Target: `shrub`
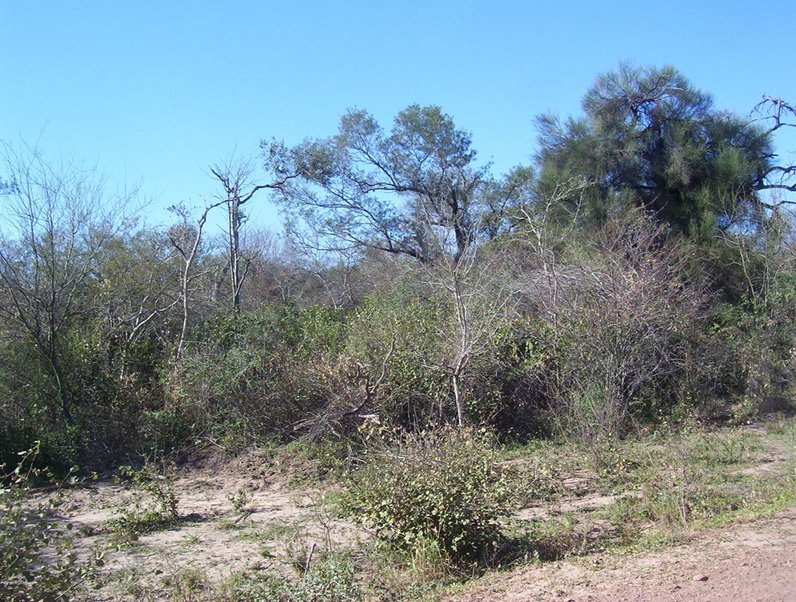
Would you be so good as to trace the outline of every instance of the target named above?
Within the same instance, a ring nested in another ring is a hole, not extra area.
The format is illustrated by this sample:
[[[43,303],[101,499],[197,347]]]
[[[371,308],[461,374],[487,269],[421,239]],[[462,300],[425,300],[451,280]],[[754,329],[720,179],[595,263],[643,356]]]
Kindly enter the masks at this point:
[[[137,470],[128,466],[121,466],[117,482],[129,482],[135,489],[134,499],[115,511],[115,517],[109,521],[109,526],[119,543],[128,543],[138,538],[138,535],[173,525],[181,519],[178,510],[179,501],[171,479],[167,476],[157,474],[150,465]]]
[[[418,285],[399,284],[393,288],[367,297],[350,323],[347,352],[373,382],[377,379],[386,357],[386,378],[368,410],[378,413],[382,422],[396,424],[409,428],[421,428],[441,418],[441,410],[446,405],[440,401],[449,395],[449,379],[445,372],[434,367],[440,363],[442,351],[436,325],[445,320],[446,311],[439,298],[424,299],[416,289]],[[394,345],[394,353],[387,352]]]
[[[41,479],[53,480],[54,476],[48,470],[34,468],[41,445],[37,442],[32,449],[20,453],[18,463],[14,470],[6,472],[5,465],[0,465],[0,598],[10,600],[33,600],[48,599],[55,594],[73,591],[81,583],[88,569],[86,565],[80,563],[73,551],[74,539],[54,517],[56,507],[61,498],[61,488],[57,486],[57,493],[37,501],[31,500],[30,495],[34,481]]]
[[[185,356],[169,376],[169,387],[177,412],[172,421],[176,424],[190,425],[188,434],[194,439],[208,438],[233,451],[251,443],[282,436],[287,440],[293,436],[295,423],[316,415],[331,398],[328,375],[336,372],[336,356],[344,335],[345,317],[342,312],[320,307],[297,309],[265,306],[260,311],[220,318],[207,325],[202,339],[187,346]]]
[[[550,393],[551,419],[559,431],[578,440],[601,445],[624,435],[630,419],[650,414],[675,402],[661,385],[679,372],[690,351],[690,336],[704,326],[706,309],[709,299],[700,280],[684,281],[682,275],[689,250],[678,240],[666,241],[666,230],[643,214],[632,213],[608,223],[594,235],[586,256],[559,270],[550,283],[540,284],[539,301],[549,322],[550,335],[546,342],[550,368],[540,374]]]
[[[365,466],[350,477],[344,504],[359,520],[375,529],[377,536],[400,547],[414,551],[432,542],[445,555],[454,560],[471,560],[480,557],[497,543],[500,533],[499,520],[508,514],[512,497],[507,476],[496,464],[496,457],[484,433],[468,429],[441,428],[437,430],[406,435],[395,446],[375,454]]]
[[[261,602],[353,602],[364,599],[363,591],[355,579],[353,567],[349,560],[332,555],[317,562],[305,573],[296,580],[270,572],[250,574],[244,573],[234,574],[227,586],[227,594],[224,599]]]

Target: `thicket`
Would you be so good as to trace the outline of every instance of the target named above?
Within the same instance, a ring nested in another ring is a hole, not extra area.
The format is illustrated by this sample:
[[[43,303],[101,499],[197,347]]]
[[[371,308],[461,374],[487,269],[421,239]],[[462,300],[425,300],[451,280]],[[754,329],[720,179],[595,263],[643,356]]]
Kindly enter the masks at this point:
[[[269,184],[259,187],[247,184],[254,171],[230,165],[212,170],[223,189],[220,200],[197,214],[175,206],[173,226],[158,229],[136,223],[128,199],[110,198],[90,172],[46,162],[38,153],[3,145],[0,257],[0,460],[14,462],[18,452],[41,440],[41,461],[54,466],[114,464],[210,445],[231,451],[306,437],[339,440],[354,448],[378,431],[420,432],[449,424],[486,427],[505,440],[560,434],[604,446],[640,424],[689,419],[743,419],[792,395],[796,282],[790,168],[774,164],[773,136],[794,113],[786,103],[764,100],[754,121],[714,110],[710,99],[672,69],[622,69],[599,78],[584,100],[584,116],[566,121],[540,117],[540,150],[535,163],[498,178],[478,163],[471,137],[437,107],[407,107],[387,132],[365,111],[348,112],[335,135],[290,148],[278,142],[262,143]],[[291,219],[286,243],[249,230],[243,210],[261,188],[269,188]],[[223,240],[211,240],[205,224],[227,209],[230,227]]]

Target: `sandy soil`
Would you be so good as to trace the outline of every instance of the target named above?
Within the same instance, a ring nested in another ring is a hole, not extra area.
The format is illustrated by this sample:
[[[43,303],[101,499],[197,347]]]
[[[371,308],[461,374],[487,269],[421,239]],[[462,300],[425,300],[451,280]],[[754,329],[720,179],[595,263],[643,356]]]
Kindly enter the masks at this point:
[[[104,564],[100,570],[102,587],[88,594],[91,600],[161,599],[179,574],[191,571],[212,583],[220,583],[237,571],[270,569],[289,574],[292,560],[300,560],[313,549],[350,543],[368,536],[350,523],[331,517],[324,511],[320,494],[310,489],[285,488],[280,484],[266,484],[260,479],[235,476],[210,476],[204,474],[179,478],[173,483],[179,499],[179,511],[183,519],[173,527],[140,535],[132,545],[108,546],[109,531],[108,522],[131,502],[134,493],[118,485],[102,483],[74,491],[59,510],[61,516],[68,519],[76,532],[85,535],[78,539],[78,552],[86,558],[96,550],[103,550]],[[244,512],[235,511],[230,498],[242,490],[248,492],[249,499]]]
[[[535,600],[568,601],[703,601],[722,600],[745,601],[796,601],[796,507],[770,518],[728,528],[695,534],[689,544],[658,551],[624,556],[600,554],[538,566],[532,566],[501,575],[491,575],[470,586],[467,593],[446,597],[448,601],[474,602],[497,601],[515,602]]]
[[[350,548],[359,540],[368,540],[368,534],[350,522],[329,515],[320,492],[263,472],[262,462],[246,457],[216,466],[193,466],[174,480],[182,520],[175,526],[140,535],[131,545],[108,545],[114,537],[110,521],[142,494],[107,481],[70,491],[59,511],[78,535],[78,550],[85,558],[101,549],[104,561],[97,587],[88,594],[90,600],[162,600],[175,591],[175,581],[192,573],[204,583],[218,584],[239,571],[274,571],[295,575],[294,565],[301,563],[316,550]],[[687,544],[637,553],[596,552],[555,562],[528,565],[508,573],[491,573],[464,586],[444,599],[450,602],[551,600],[560,601],[589,601],[796,600],[796,508],[791,508],[766,519],[691,534]],[[588,514],[614,503],[618,497],[587,492],[584,475],[572,475],[562,482],[569,494],[553,502],[520,509],[513,518],[519,521],[537,520],[564,513],[590,517],[587,527],[596,531],[602,527]],[[769,440],[767,453],[745,471],[783,473],[783,463],[793,456],[795,449]],[[245,507],[242,513],[233,501],[244,491]]]
[[[605,553],[527,567],[505,574],[492,574],[467,586],[467,591],[444,598],[450,602],[551,600],[558,601],[654,601],[729,600],[796,601],[796,507],[767,519],[694,534],[688,544],[656,551],[624,555]],[[147,591],[145,599],[159,600],[158,593],[167,591],[170,578],[186,570],[198,571],[208,580],[219,583],[235,571],[264,569],[290,570],[285,561],[285,542],[292,542],[299,553],[326,544],[328,538],[340,545],[367,536],[351,524],[323,515],[316,492],[289,490],[243,478],[213,478],[205,476],[179,479],[176,484],[180,497],[180,511],[189,518],[177,527],[143,535],[133,547],[107,552],[103,573],[113,577],[105,586],[89,594],[92,600],[117,600],[140,599],[134,592]],[[76,527],[93,534],[80,540],[84,553],[103,540],[105,523],[123,503],[129,493],[117,485],[103,484],[77,492],[62,510]],[[249,512],[243,517],[232,509],[229,497],[241,489],[250,490]],[[571,503],[603,505],[607,500],[589,497]],[[125,592],[125,570],[130,572],[129,582],[137,585]]]

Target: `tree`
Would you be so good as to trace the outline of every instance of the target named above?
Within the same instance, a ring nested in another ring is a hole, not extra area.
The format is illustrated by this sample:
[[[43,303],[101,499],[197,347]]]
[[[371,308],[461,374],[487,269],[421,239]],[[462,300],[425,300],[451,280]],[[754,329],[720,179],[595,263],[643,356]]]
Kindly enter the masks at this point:
[[[175,358],[178,363],[182,361],[193,298],[193,284],[200,274],[196,270],[197,259],[199,259],[204,230],[210,211],[226,202],[220,201],[208,205],[204,208],[195,224],[192,224],[188,210],[182,205],[173,206],[169,209],[181,220],[172,227],[169,233],[169,240],[182,259],[180,270],[180,290],[179,297],[182,309],[182,318],[179,336],[176,347]]]
[[[141,229],[136,231],[125,229],[108,240],[99,259],[96,271],[98,286],[95,308],[98,319],[98,334],[108,347],[108,364],[115,364],[118,376],[123,379],[128,373],[128,361],[135,346],[143,340],[154,339],[165,346],[173,328],[173,310],[180,302],[180,291],[172,276],[178,261],[177,251],[163,232]]]
[[[517,291],[505,266],[505,254],[499,249],[479,249],[470,244],[458,258],[443,256],[432,265],[422,265],[423,278],[431,290],[439,293],[447,311],[436,324],[436,334],[440,348],[438,366],[449,377],[458,427],[464,427],[468,403],[472,401],[467,389],[467,381],[472,379],[477,370],[474,366],[477,360],[487,357],[493,349],[495,336],[499,330],[507,325],[514,312]]]
[[[93,172],[70,165],[49,164],[38,150],[28,147],[19,149],[4,143],[0,151],[5,173],[2,188],[2,222],[0,226],[0,319],[11,332],[31,345],[52,388],[52,399],[57,400],[57,412],[66,425],[73,424],[73,407],[80,399],[71,381],[68,351],[68,336],[91,312],[97,294],[96,271],[99,257],[121,221],[122,208],[134,197],[134,191],[110,199],[104,192],[101,179]]]
[[[250,180],[253,169],[250,162],[230,158],[226,163],[211,166],[210,171],[222,186],[223,194],[215,205],[222,204],[226,205],[228,211],[227,252],[228,272],[230,280],[231,304],[233,311],[240,312],[241,292],[244,282],[248,276],[252,258],[244,254],[242,247],[242,228],[246,221],[246,216],[242,208],[262,189],[281,190],[296,175],[292,173],[283,174],[278,180],[272,183],[253,185]]]
[[[796,108],[781,98],[764,95],[761,100],[753,109],[752,113],[759,116],[753,121],[767,124],[761,135],[769,137],[779,130],[786,128],[796,128]],[[763,175],[763,179],[758,186],[758,190],[777,190],[792,193],[796,192],[796,165],[785,165],[771,164]],[[791,196],[781,200],[775,205],[788,204],[796,204],[796,200]],[[772,153],[768,158],[772,161],[778,156]]]
[[[300,231],[303,224],[312,233],[316,246],[328,250],[367,248],[413,258],[427,264],[439,256],[438,239],[451,240],[450,248],[443,250],[457,260],[479,236],[497,234],[517,187],[495,187],[485,166],[477,166],[470,134],[456,127],[451,118],[438,107],[412,105],[397,114],[390,134],[386,134],[371,115],[361,110],[351,110],[342,117],[337,135],[327,139],[309,140],[291,149],[277,142],[263,143],[267,166],[283,181],[292,174],[298,177],[280,186],[278,199],[294,218],[294,231]],[[489,221],[491,229],[479,229],[478,225]]]
[[[541,150],[538,158],[544,172],[580,176],[592,183],[587,198],[593,215],[602,221],[613,204],[637,206],[650,211],[674,230],[705,239],[717,230],[727,230],[742,221],[760,219],[761,200],[758,193],[767,186],[767,179],[772,173],[772,146],[771,133],[748,121],[714,108],[711,97],[693,87],[684,76],[671,67],[641,69],[622,64],[618,70],[599,77],[583,99],[584,118],[564,121],[549,115],[539,118]]]

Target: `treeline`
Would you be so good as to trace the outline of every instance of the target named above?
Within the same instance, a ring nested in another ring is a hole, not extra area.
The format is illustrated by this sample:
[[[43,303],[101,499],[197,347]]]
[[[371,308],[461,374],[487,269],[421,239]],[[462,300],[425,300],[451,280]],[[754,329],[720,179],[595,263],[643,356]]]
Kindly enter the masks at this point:
[[[306,436],[355,442],[381,429],[420,429],[448,423],[485,425],[507,440],[558,434],[603,444],[642,424],[697,419],[740,419],[792,396],[796,307],[796,248],[793,237],[794,167],[777,163],[773,137],[796,118],[793,108],[778,98],[764,98],[750,118],[720,111],[676,70],[623,68],[599,78],[584,97],[582,117],[541,116],[536,161],[498,178],[478,162],[471,138],[438,107],[409,106],[386,131],[365,111],[346,112],[335,135],[289,147],[277,141],[262,142],[262,173],[243,161],[212,167],[219,189],[218,200],[197,213],[176,205],[170,228],[141,227],[130,215],[131,199],[109,197],[91,172],[50,164],[34,152],[4,145],[0,258],[0,453],[7,460],[39,439],[50,462],[94,464],[210,444],[231,450]],[[245,220],[249,206],[270,196],[288,216],[285,238],[254,231]],[[207,218],[226,212],[228,226],[223,241],[208,237]]]

